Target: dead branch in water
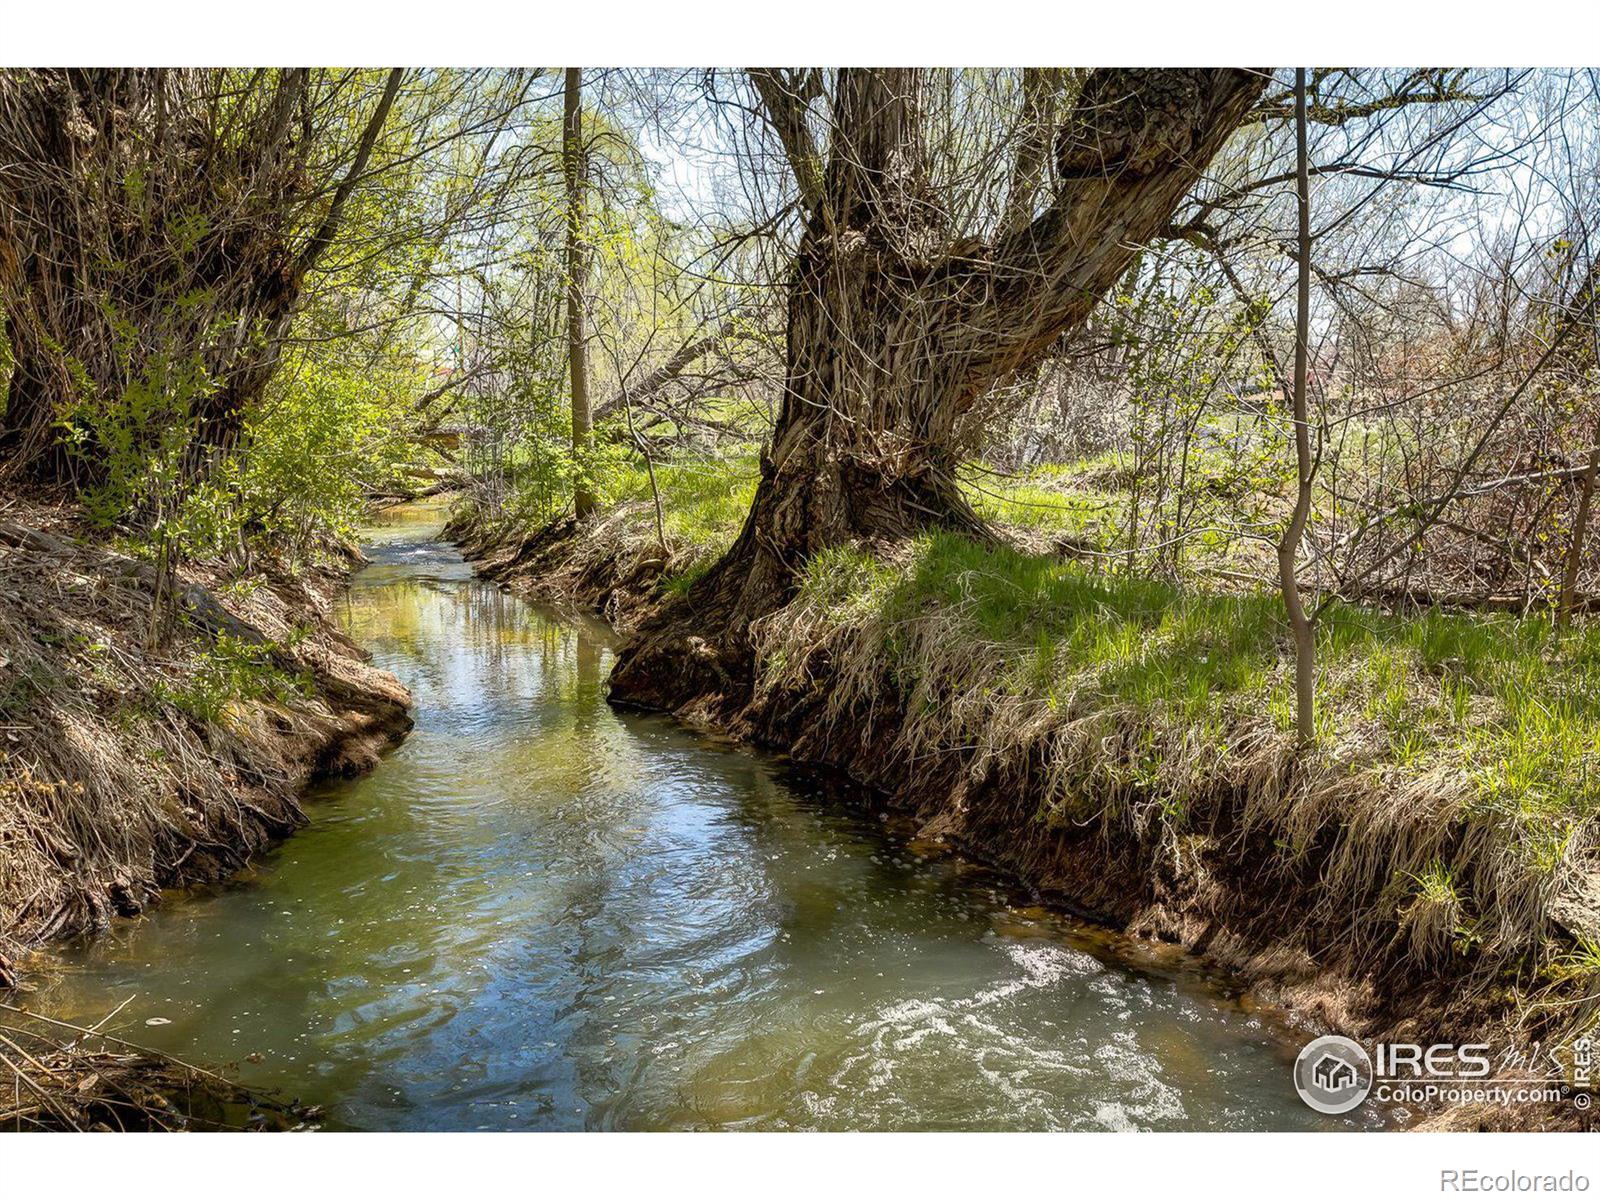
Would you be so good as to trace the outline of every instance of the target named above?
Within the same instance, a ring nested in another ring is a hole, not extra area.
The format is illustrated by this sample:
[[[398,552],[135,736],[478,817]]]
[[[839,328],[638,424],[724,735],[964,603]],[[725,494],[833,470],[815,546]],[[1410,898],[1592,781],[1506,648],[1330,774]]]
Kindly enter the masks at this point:
[[[0,1002],[0,1131],[73,1131],[286,1130],[311,1128],[321,1121],[322,1110],[251,1089],[225,1076],[104,1032],[101,1027],[115,1015],[115,1011],[89,1028]]]

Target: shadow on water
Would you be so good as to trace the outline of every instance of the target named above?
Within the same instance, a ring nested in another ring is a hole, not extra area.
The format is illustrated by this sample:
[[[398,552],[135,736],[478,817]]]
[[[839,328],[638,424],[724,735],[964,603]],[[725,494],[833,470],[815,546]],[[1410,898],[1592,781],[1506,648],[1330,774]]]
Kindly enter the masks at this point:
[[[1102,937],[1025,903],[981,867],[920,856],[807,772],[697,736],[664,718],[615,712],[603,700],[614,639],[601,624],[557,616],[497,591],[437,539],[442,509],[429,503],[391,512],[376,528],[344,609],[346,627],[414,692],[417,724],[412,736],[370,776],[325,787],[311,799],[312,824],[231,885],[132,922],[66,954],[34,1006],[92,1020],[133,995],[115,1023],[146,1043],[194,1058],[238,1063],[241,1077],[326,1107],[330,1126],[353,1128],[1303,1129],[1353,1127],[1302,1106],[1290,1083],[1290,1045],[1262,1015],[1228,1002],[1191,969],[1131,970]]]

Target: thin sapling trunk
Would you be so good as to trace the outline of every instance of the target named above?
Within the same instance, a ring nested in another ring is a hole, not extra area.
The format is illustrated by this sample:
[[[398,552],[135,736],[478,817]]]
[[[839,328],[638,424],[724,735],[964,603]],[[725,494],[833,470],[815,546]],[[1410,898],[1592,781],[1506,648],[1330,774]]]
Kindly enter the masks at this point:
[[[596,506],[588,473],[592,434],[586,339],[585,289],[588,265],[582,230],[585,203],[586,165],[581,126],[581,68],[565,69],[563,140],[563,162],[566,186],[567,325],[571,395],[572,447],[575,459],[574,508],[580,520],[590,515]]]
[[[1278,546],[1280,585],[1291,628],[1295,652],[1296,728],[1301,746],[1311,745],[1315,737],[1315,639],[1313,619],[1307,613],[1299,590],[1297,559],[1309,518],[1316,464],[1311,450],[1307,392],[1311,254],[1309,179],[1307,143],[1306,72],[1303,68],[1296,70],[1295,97],[1296,119],[1296,183],[1298,219],[1297,266],[1296,341],[1292,399],[1298,484],[1293,515]]]

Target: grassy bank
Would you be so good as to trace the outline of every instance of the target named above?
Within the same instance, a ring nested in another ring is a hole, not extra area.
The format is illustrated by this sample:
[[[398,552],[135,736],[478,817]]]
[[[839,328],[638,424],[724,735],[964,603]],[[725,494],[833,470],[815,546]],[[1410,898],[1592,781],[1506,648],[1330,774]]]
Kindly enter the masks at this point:
[[[661,494],[662,524],[671,565],[665,574],[664,587],[682,591],[733,542],[753,500],[760,469],[752,452],[715,461],[695,460],[660,464],[655,471],[655,490]],[[610,476],[603,495],[608,508],[643,509],[650,524],[649,535],[654,535],[654,500],[649,473],[640,465],[631,464]]]
[[[297,794],[314,776],[363,770],[409,727],[408,695],[393,677],[373,668],[327,617],[349,561],[311,570],[279,570],[263,562],[249,575],[196,566],[163,590],[178,601],[170,629],[152,643],[149,633],[156,578],[150,563],[88,530],[70,508],[14,501],[0,512],[0,859],[0,986],[14,981],[17,955],[29,946],[103,925],[157,901],[161,888],[220,879],[303,821]]]
[[[1317,1023],[1371,1036],[1397,1031],[1564,1047],[1600,1020],[1600,630],[1590,624],[1559,633],[1548,619],[1426,611],[1397,615],[1335,603],[1318,625],[1318,746],[1309,752],[1294,747],[1292,669],[1281,601],[1268,593],[1204,590],[1122,573],[1120,564],[1081,551],[1117,521],[1115,492],[1094,496],[1092,466],[1068,481],[976,479],[970,496],[1010,539],[986,544],[935,533],[894,548],[841,547],[810,562],[797,599],[757,627],[760,684],[754,703],[728,720],[748,734],[845,769],[883,794],[923,833],[1006,866],[1065,903],[1111,924],[1183,944],[1220,962]],[[642,607],[705,568],[738,532],[754,466],[688,463],[657,472],[668,523],[668,556],[644,552],[649,570],[618,590],[630,548],[655,544],[647,485],[587,526],[481,534],[476,553],[503,566],[502,578],[575,596],[629,622]]]
[[[601,511],[580,530],[572,518],[512,505],[490,512],[468,495],[456,510],[446,530],[485,576],[558,602],[569,601],[599,612],[623,630],[660,594],[684,591],[734,540],[753,497],[759,472],[754,453],[715,462],[694,460],[656,465],[654,489],[643,465],[623,465],[608,473],[600,495]],[[658,530],[655,497],[659,493],[662,519]]]
[[[826,660],[830,715],[851,718],[888,688],[898,701],[896,751],[926,763],[957,754],[980,776],[993,758],[1048,762],[1034,777],[1033,820],[1047,828],[1095,826],[1163,844],[1219,825],[1254,834],[1284,872],[1315,856],[1327,914],[1350,913],[1353,955],[1397,952],[1426,969],[1456,962],[1487,981],[1512,967],[1525,985],[1577,978],[1600,984],[1600,947],[1582,914],[1594,901],[1600,748],[1600,634],[1590,627],[1559,636],[1547,621],[1428,613],[1402,618],[1337,605],[1319,627],[1318,747],[1307,755],[1293,750],[1293,689],[1281,613],[1275,597],[1203,595],[1152,581],[1093,573],[1074,563],[936,533],[917,540],[888,562],[847,547],[812,561],[800,597],[767,630],[761,647],[768,689],[794,691]]]

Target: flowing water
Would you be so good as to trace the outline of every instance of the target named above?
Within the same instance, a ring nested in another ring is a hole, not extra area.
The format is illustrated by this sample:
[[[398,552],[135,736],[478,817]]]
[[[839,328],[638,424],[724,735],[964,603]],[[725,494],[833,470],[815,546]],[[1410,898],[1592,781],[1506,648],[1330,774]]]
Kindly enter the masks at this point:
[[[237,1063],[241,1078],[326,1107],[333,1127],[512,1129],[620,1128],[1273,1129],[1348,1127],[1305,1108],[1291,1088],[1291,1040],[1182,964],[1132,966],[1112,942],[1063,918],[1021,906],[992,875],[949,858],[921,856],[850,804],[848,794],[759,754],[706,740],[663,718],[613,712],[602,696],[613,643],[605,628],[544,612],[485,583],[438,537],[442,508],[427,503],[396,510],[370,533],[371,565],[356,576],[345,610],[348,630],[413,691],[417,728],[370,776],[325,787],[308,801],[313,823],[229,887],[179,900],[64,954],[32,1007],[69,1018],[98,1019],[126,1001],[107,1029],[196,1061]]]

